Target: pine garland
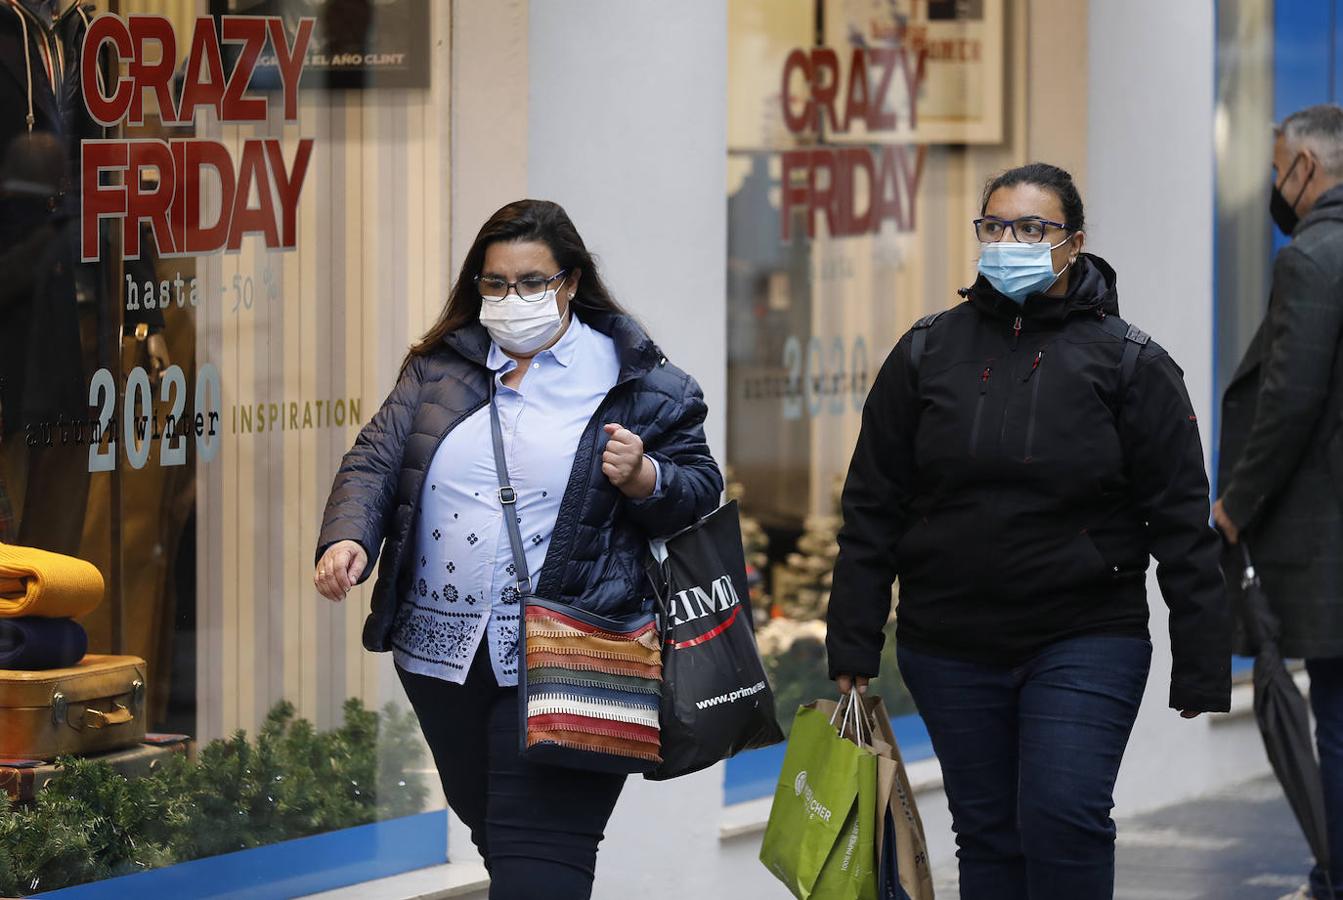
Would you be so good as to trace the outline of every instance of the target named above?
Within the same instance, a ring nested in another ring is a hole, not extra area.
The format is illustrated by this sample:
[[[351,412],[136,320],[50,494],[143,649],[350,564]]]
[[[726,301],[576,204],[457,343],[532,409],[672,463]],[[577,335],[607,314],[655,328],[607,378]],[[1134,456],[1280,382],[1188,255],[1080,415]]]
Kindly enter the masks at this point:
[[[253,743],[243,731],[202,748],[195,762],[176,754],[147,778],[127,779],[105,763],[75,758],[59,759],[61,770],[30,805],[9,804],[0,814],[0,896],[21,896],[415,813],[423,809],[428,791],[422,776],[412,770],[420,761],[418,726],[412,714],[389,704],[380,715],[353,698],[344,704],[344,725],[320,734],[285,701],[272,708]]]

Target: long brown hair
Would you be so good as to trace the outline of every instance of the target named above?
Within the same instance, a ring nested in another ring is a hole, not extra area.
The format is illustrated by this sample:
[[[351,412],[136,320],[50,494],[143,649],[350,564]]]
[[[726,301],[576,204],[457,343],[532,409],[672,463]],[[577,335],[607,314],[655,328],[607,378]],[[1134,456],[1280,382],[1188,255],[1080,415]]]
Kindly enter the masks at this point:
[[[556,203],[543,200],[526,199],[513,202],[499,209],[482,227],[469,250],[452,288],[446,305],[435,324],[409,351],[405,364],[409,364],[412,358],[433,353],[448,334],[478,321],[482,301],[474,280],[481,273],[487,248],[498,242],[537,241],[546,244],[561,269],[571,272],[581,271],[582,275],[571,305],[577,308],[626,315],[625,311],[612,297],[600,275],[597,264],[564,209]]]

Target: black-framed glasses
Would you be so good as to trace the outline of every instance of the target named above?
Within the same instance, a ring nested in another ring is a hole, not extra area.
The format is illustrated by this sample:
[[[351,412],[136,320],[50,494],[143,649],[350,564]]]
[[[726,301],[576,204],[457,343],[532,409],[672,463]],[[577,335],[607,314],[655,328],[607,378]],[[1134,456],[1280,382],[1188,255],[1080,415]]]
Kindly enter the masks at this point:
[[[993,243],[1001,241],[1006,233],[1010,232],[1014,240],[1021,243],[1039,243],[1044,240],[1049,227],[1068,230],[1065,224],[1033,216],[1025,217],[1010,221],[991,216],[973,219],[977,238],[982,243]]]
[[[476,276],[474,281],[483,300],[491,302],[501,302],[512,289],[522,301],[530,303],[541,301],[549,288],[550,284],[567,276],[567,270],[563,270],[548,278],[537,276],[530,277],[514,282],[495,276]]]

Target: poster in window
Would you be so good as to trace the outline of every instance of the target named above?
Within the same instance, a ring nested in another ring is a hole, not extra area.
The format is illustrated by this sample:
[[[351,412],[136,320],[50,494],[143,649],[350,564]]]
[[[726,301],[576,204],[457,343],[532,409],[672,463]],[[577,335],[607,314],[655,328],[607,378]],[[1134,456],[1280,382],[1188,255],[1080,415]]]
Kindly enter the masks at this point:
[[[430,81],[429,0],[211,0],[211,13],[217,16],[281,16],[291,43],[302,19],[312,19],[314,23],[304,67],[303,88],[311,89],[428,88]],[[279,77],[272,55],[262,53],[252,83],[260,88],[279,84]],[[239,53],[235,48],[227,63],[231,66]]]

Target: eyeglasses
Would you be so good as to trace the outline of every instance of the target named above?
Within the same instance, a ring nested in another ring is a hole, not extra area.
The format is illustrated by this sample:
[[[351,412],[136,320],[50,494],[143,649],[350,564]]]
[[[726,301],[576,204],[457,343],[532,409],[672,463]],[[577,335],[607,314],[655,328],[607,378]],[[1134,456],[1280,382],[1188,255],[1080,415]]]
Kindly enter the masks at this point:
[[[530,303],[541,301],[548,290],[550,284],[567,276],[567,270],[563,270],[549,278],[535,277],[524,278],[516,282],[510,282],[503,278],[492,276],[476,276],[474,280],[482,299],[489,302],[502,302],[512,289],[522,301]]]
[[[982,243],[992,243],[1001,241],[1005,233],[1010,231],[1015,241],[1023,243],[1039,243],[1043,241],[1049,227],[1067,230],[1067,225],[1033,216],[1010,221],[991,216],[973,219],[978,240]]]

